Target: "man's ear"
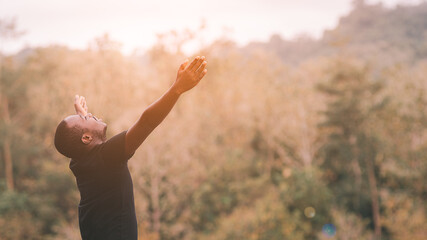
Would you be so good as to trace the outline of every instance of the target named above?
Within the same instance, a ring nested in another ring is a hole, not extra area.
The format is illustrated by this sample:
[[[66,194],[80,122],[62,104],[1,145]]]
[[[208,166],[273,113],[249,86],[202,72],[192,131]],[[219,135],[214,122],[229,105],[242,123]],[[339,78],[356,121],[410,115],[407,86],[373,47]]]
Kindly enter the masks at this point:
[[[92,135],[89,133],[84,133],[81,139],[82,142],[86,145],[91,143],[93,139]]]

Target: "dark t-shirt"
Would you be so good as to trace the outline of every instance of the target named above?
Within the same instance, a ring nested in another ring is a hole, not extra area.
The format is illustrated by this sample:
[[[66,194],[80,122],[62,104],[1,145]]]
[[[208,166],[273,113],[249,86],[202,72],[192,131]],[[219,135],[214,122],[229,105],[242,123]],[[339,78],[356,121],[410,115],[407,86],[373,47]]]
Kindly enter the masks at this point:
[[[81,200],[78,208],[80,232],[83,240],[137,240],[137,224],[134,205],[133,186],[131,177],[127,165],[127,160],[132,156],[126,156],[125,151],[125,139],[126,131],[118,134],[102,144],[94,148],[87,156],[77,159],[71,159],[70,168],[75,176],[78,188],[80,192]]]

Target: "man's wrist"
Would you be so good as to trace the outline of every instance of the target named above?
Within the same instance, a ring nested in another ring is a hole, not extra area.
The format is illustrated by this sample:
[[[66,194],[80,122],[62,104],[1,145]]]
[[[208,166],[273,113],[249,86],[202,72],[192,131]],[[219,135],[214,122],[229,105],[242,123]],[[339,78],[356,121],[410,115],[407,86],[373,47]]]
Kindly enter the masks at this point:
[[[183,92],[183,91],[179,89],[176,85],[177,84],[173,84],[170,89],[170,91],[178,96],[180,96]]]

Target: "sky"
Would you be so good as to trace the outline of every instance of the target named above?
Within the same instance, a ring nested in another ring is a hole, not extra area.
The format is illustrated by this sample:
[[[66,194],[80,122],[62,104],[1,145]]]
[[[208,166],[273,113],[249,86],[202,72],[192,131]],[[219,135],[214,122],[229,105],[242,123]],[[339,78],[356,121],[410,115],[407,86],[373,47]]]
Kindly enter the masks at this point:
[[[213,1],[197,0],[155,0],[149,1],[135,0],[0,0],[0,19],[15,18],[19,29],[25,31],[24,35],[17,40],[3,42],[1,47],[3,52],[14,53],[25,47],[46,46],[53,44],[65,45],[74,48],[86,48],[90,42],[106,33],[114,40],[122,43],[122,52],[129,53],[135,50],[142,51],[149,49],[157,40],[157,34],[164,33],[174,30],[180,32],[186,29],[196,30],[204,23],[206,28],[199,37],[203,42],[208,43],[222,37],[227,37],[240,45],[244,45],[252,41],[267,41],[272,34],[278,34],[285,38],[291,38],[301,34],[307,34],[316,38],[321,37],[324,30],[332,28],[336,26],[340,17],[348,13],[351,9],[352,0],[217,0]],[[391,8],[397,4],[416,4],[424,0],[365,0],[369,3],[376,3],[380,2]]]

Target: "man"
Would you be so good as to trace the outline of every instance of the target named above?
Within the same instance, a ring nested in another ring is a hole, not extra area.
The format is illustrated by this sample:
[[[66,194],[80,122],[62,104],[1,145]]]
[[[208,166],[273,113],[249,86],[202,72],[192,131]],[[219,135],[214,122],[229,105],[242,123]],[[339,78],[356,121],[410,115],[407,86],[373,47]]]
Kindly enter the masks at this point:
[[[75,176],[81,198],[78,210],[80,231],[83,240],[122,240],[137,240],[137,224],[135,212],[132,180],[126,163],[133,155],[135,151],[147,137],[162,121],[174,106],[180,95],[196,86],[205,75],[207,71],[205,57],[196,57],[189,65],[187,59],[179,68],[175,82],[165,94],[147,108],[133,126],[127,130],[106,141],[106,124],[87,112],[87,106],[84,98],[76,95],[74,103],[76,114],[67,117],[59,123],[55,135],[55,146],[58,151],[65,156],[71,158],[70,168]]]

